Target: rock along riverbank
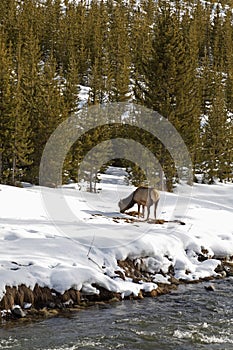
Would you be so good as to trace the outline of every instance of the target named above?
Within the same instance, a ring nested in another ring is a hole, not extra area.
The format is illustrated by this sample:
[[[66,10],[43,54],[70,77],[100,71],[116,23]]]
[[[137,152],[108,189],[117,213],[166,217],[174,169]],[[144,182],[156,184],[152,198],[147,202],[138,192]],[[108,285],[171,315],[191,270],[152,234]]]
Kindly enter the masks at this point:
[[[122,301],[123,297],[120,293],[110,291],[98,285],[92,285],[97,289],[98,294],[87,295],[81,291],[72,288],[66,291],[62,294],[53,289],[46,287],[42,287],[37,284],[32,289],[23,284],[18,286],[6,286],[4,295],[0,302],[0,316],[2,324],[7,321],[31,321],[43,318],[50,317],[77,311],[84,308],[100,303],[109,303]],[[180,284],[189,283],[195,283],[212,280],[217,277],[210,277],[191,281],[179,280],[174,277],[174,272],[171,266],[168,274],[162,277],[167,279],[167,283],[156,283],[158,288],[148,291],[141,289],[137,295],[131,294],[123,299],[142,299],[145,297],[156,297],[161,295],[170,293],[172,290],[177,289]],[[123,280],[128,279],[136,283],[153,281],[153,274],[143,271],[138,263],[138,259],[134,260],[127,259],[123,261],[118,261],[119,271],[116,271],[116,275]],[[218,278],[233,276],[233,256],[230,260],[222,259],[216,270],[218,274]],[[214,289],[210,284],[205,290],[213,291]]]

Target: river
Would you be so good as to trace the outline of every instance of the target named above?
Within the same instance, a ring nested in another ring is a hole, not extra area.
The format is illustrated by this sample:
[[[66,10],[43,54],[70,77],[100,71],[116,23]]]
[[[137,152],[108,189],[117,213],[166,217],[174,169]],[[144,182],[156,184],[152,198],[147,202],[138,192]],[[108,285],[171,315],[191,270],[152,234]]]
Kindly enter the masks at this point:
[[[69,317],[57,317],[27,324],[20,324],[16,326],[3,325],[0,329],[0,349],[33,350],[74,350],[79,349],[92,350],[108,349],[141,350],[187,350],[192,349],[227,350],[233,349],[233,277],[228,279],[211,282],[215,289],[215,291],[207,291],[205,288],[210,282],[180,286],[178,290],[168,295],[164,295],[157,298],[147,298],[137,301],[125,301],[108,305],[97,305],[73,314]]]

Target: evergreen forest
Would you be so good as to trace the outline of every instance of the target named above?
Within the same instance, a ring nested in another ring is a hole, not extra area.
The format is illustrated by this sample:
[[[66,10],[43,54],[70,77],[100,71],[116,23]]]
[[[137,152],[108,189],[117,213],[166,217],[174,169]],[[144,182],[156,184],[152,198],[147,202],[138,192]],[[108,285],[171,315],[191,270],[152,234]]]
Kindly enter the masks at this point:
[[[194,179],[197,174],[202,174],[202,181],[211,184],[217,179],[223,181],[233,181],[233,1],[206,1],[124,0],[79,0],[0,0],[0,184],[16,184],[22,181],[26,181],[37,184],[41,156],[47,140],[60,123],[80,110],[80,89],[84,87],[88,88],[88,106],[112,102],[132,102],[156,111],[172,123],[184,140],[192,159]],[[142,135],[135,129],[119,129],[111,127],[93,129],[75,143],[71,149],[64,164],[64,183],[70,179],[77,180],[78,168],[88,149],[92,149],[97,144],[114,136],[123,137],[130,134],[132,139],[142,142],[156,155],[163,167],[166,178],[167,189],[172,189],[176,172],[161,144],[146,133]],[[143,174],[137,164],[130,164],[133,173],[130,175],[139,183],[143,182]]]

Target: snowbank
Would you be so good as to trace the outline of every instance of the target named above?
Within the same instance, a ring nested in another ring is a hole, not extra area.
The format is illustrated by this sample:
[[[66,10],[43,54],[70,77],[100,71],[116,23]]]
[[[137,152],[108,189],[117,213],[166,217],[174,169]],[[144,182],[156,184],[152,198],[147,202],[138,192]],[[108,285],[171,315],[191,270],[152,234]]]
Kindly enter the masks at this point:
[[[36,284],[42,287],[48,287],[62,293],[71,288],[79,290],[88,295],[98,293],[97,285],[111,291],[120,293],[123,298],[131,294],[136,295],[142,290],[149,291],[157,288],[157,283],[170,283],[166,275],[172,271],[175,278],[190,281],[217,275],[215,271],[220,258],[233,256],[233,184],[200,185],[194,184],[191,197],[186,198],[184,193],[182,200],[185,205],[184,213],[176,210],[177,202],[183,192],[178,187],[175,194],[162,192],[158,210],[158,218],[166,220],[182,220],[186,225],[179,225],[179,222],[156,224],[136,220],[129,223],[124,220],[128,215],[120,214],[117,204],[120,198],[128,195],[134,188],[124,185],[124,178],[120,169],[112,168],[103,176],[98,194],[87,193],[74,188],[50,189],[35,187],[17,188],[0,185],[0,299],[4,296],[6,286],[17,286],[23,284],[33,289]],[[132,260],[140,270],[150,274],[152,280],[146,283],[142,281],[134,282],[117,263],[127,259]],[[52,214],[46,202],[46,195],[51,196],[56,204],[62,196],[72,214],[66,217],[66,213]],[[120,278],[120,274],[124,274],[124,278]]]

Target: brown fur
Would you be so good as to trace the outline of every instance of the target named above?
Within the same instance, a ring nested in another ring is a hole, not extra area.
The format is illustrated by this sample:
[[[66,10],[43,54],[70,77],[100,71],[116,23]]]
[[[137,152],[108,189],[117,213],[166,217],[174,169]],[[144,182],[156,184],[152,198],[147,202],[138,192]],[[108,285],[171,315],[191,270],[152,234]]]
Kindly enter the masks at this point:
[[[145,187],[139,187],[130,195],[127,198],[120,200],[118,204],[120,208],[120,212],[123,213],[127,210],[131,208],[136,204],[138,205],[138,218],[140,215],[140,206],[142,206],[143,210],[143,218],[144,216],[145,206],[147,209],[147,221],[149,218],[150,212],[150,208],[154,203],[154,217],[156,220],[156,211],[158,203],[160,197],[159,193],[155,188]]]

